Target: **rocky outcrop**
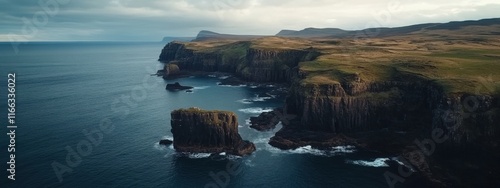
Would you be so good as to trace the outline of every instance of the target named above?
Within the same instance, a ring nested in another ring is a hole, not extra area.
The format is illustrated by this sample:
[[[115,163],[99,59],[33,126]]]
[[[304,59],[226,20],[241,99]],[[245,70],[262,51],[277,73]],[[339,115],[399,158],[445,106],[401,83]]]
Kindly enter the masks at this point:
[[[162,70],[158,70],[157,74],[158,76],[162,76],[164,79],[175,78],[180,75],[182,74],[182,73],[179,67],[175,64],[169,64],[171,63],[167,64],[166,64]]]
[[[193,87],[191,86],[185,86],[181,85],[177,82],[173,83],[175,84],[167,84],[166,86],[166,90],[173,91],[186,90],[193,89]]]
[[[212,153],[218,153],[225,152],[227,153],[241,156],[251,154],[255,149],[255,145],[248,141],[242,139],[238,132],[238,123],[236,115],[232,112],[220,111],[207,111],[196,108],[191,108],[185,109],[176,110],[171,113],[171,123],[174,140],[174,147],[176,151],[181,152]]]
[[[261,113],[258,117],[251,117],[250,120],[250,127],[259,131],[266,131],[274,129],[279,122],[280,122],[282,114],[283,114],[282,109],[276,109],[270,112],[265,112]]]
[[[209,51],[197,51],[187,48],[183,43],[175,42],[170,43],[165,46],[160,54],[159,61],[178,65],[181,70],[201,71],[210,72],[224,72],[231,73],[246,81],[261,82],[286,82],[291,80],[293,73],[299,62],[312,60],[318,56],[319,52],[311,48],[299,50],[293,49],[262,49],[252,48],[248,42],[243,41],[229,44],[220,48],[223,50]]]
[[[161,145],[169,146],[174,142],[171,140],[167,139],[163,139],[159,141],[160,146]]]

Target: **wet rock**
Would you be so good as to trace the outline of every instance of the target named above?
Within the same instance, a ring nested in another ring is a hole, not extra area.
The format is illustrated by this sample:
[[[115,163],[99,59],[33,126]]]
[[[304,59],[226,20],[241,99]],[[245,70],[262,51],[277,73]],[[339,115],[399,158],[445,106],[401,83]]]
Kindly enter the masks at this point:
[[[175,84],[167,84],[166,86],[166,90],[174,91],[183,90],[193,89],[193,87],[189,86],[183,86],[181,85],[177,82],[173,83]]]
[[[159,141],[159,144],[162,145],[168,146],[172,144],[174,142],[171,140],[167,139],[163,139]]]

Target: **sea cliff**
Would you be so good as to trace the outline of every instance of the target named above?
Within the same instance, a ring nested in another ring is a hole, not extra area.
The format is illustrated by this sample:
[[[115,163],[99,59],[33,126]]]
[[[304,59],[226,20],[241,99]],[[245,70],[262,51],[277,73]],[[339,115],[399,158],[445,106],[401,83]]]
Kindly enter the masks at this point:
[[[293,68],[297,67],[299,62],[312,60],[320,53],[313,49],[265,49],[253,48],[249,42],[243,41],[220,46],[216,49],[200,50],[192,49],[186,46],[186,44],[179,42],[171,42],[164,47],[159,57],[159,61],[176,65],[182,70],[216,72],[224,72],[231,73],[246,81],[259,82],[286,82],[291,80],[293,73]]]
[[[242,139],[238,132],[238,123],[236,115],[232,112],[220,111],[207,111],[196,108],[174,110],[171,114],[171,123],[174,140],[174,149],[179,152],[213,153],[220,153],[225,152],[236,155],[247,155],[255,151],[255,147],[253,143]]]

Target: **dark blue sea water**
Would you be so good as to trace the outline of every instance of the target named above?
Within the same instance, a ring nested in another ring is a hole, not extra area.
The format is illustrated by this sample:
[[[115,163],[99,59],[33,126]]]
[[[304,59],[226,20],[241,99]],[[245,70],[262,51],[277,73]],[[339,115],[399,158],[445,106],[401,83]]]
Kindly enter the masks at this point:
[[[0,43],[0,112],[1,122],[0,147],[1,187],[146,187],[387,187],[383,173],[388,169],[384,165],[382,156],[361,152],[351,147],[335,148],[331,151],[325,152],[306,147],[288,151],[281,151],[266,144],[274,132],[261,133],[249,128],[245,120],[264,110],[282,105],[283,99],[264,95],[274,87],[226,87],[216,85],[221,79],[216,77],[193,77],[177,79],[181,84],[195,86],[194,93],[178,92],[168,92],[164,89],[167,82],[150,74],[161,68],[161,63],[156,61],[164,43],[56,42],[34,42],[19,45],[19,54],[14,53],[10,43]],[[249,157],[222,156],[218,158],[207,158],[207,154],[178,155],[173,149],[156,144],[160,139],[170,137],[170,111],[193,106],[208,109],[228,110],[237,113],[240,126],[239,131],[243,138],[255,142],[258,150]],[[9,155],[7,149],[9,139],[7,135],[7,73],[16,73],[16,146],[15,181],[7,180]],[[98,131],[102,136],[102,142],[87,148],[89,140],[85,135],[86,131]],[[62,174],[62,182],[58,179],[52,165],[57,163],[66,166],[71,172]],[[71,165],[65,161],[70,150],[78,151],[78,147],[84,154],[79,161],[70,156]],[[238,167],[238,173],[228,173],[228,164]],[[107,134],[101,131],[100,124],[106,126]]]

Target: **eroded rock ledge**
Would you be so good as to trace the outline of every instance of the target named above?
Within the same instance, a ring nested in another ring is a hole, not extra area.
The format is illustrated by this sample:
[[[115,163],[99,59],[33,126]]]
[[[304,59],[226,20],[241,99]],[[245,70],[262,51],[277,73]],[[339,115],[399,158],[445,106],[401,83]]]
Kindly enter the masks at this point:
[[[225,152],[229,154],[244,156],[250,154],[256,150],[255,145],[248,141],[242,139],[238,132],[238,124],[237,117],[233,112],[223,111],[208,111],[197,108],[191,108],[187,109],[181,109],[171,112],[171,123],[174,140],[174,147],[176,151],[181,152],[208,153],[220,153]]]

